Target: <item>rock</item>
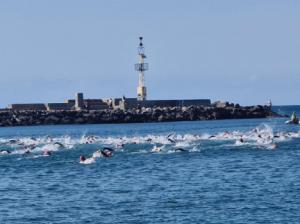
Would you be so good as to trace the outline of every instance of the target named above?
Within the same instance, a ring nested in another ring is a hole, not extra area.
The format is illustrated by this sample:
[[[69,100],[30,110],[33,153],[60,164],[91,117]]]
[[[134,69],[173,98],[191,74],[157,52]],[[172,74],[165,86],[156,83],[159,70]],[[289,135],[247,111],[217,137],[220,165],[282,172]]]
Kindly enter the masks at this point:
[[[157,120],[157,121],[161,122],[165,120],[164,116],[162,115],[160,115]]]
[[[59,120],[61,120],[57,117],[51,114],[51,115],[46,118],[45,121],[47,124],[55,124],[59,123]]]
[[[230,104],[227,102],[221,102],[219,101],[210,106],[171,107],[167,107],[161,108],[162,107],[145,108],[129,109],[125,111],[119,109],[115,110],[109,109],[99,111],[95,110],[71,111],[14,111],[8,110],[4,111],[0,111],[0,126],[20,126],[24,125],[51,124],[79,124],[102,123],[121,123],[144,122],[184,121],[195,120],[229,119],[261,118],[271,116],[278,116],[277,114],[271,111],[269,107],[261,106],[260,105],[248,107],[243,107],[238,104]]]
[[[81,124],[85,123],[85,120],[81,117],[79,117],[75,119],[74,122],[76,124]]]

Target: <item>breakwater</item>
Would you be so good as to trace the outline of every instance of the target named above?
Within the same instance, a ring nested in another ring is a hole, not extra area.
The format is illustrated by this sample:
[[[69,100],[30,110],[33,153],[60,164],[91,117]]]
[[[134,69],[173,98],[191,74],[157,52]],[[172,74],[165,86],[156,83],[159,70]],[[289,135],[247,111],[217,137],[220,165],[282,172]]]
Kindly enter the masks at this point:
[[[263,118],[276,115],[266,106],[256,106],[242,107],[238,105],[228,104],[222,106],[198,106],[182,107],[146,108],[122,110],[117,109],[117,110],[110,109],[104,110],[92,110],[70,111],[66,110],[54,111],[20,111],[8,110],[0,111],[0,126],[18,126],[64,124],[90,124],[113,123],[135,123],[156,122],[179,121],[211,120],[224,119],[236,119],[259,118]]]

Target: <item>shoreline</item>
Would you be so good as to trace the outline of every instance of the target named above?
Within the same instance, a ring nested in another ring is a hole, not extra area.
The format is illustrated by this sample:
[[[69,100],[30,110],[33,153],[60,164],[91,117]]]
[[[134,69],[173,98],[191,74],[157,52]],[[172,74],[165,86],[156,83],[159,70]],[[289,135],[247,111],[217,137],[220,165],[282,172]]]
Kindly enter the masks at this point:
[[[32,111],[22,111],[10,110],[0,111],[0,127],[27,126],[53,125],[92,124],[107,124],[146,123],[167,122],[190,121],[212,120],[243,119],[277,117],[283,117],[273,112],[270,107],[261,105],[244,107],[237,105],[227,105],[222,107],[214,106],[197,106],[183,107],[145,108],[122,110],[119,109],[115,110],[111,109],[103,110],[74,110],[68,111],[64,110],[54,111],[40,111],[36,110]]]

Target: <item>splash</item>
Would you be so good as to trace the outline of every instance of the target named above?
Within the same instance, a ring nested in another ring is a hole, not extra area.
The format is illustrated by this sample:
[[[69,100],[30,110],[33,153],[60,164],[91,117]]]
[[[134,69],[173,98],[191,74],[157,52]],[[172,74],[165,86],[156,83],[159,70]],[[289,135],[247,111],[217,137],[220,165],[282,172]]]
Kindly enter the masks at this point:
[[[75,150],[84,145],[89,145],[93,148],[98,149],[105,147],[110,147],[116,150],[117,153],[155,153],[192,152],[199,152],[205,150],[209,147],[210,142],[223,148],[234,147],[242,147],[246,145],[253,148],[276,149],[279,142],[289,141],[296,138],[300,138],[300,132],[275,132],[270,125],[262,124],[251,130],[245,131],[235,130],[231,132],[227,131],[216,133],[205,133],[193,134],[189,133],[183,134],[172,133],[167,135],[159,135],[133,136],[113,136],[85,135],[78,137],[74,137],[66,135],[55,137],[48,136],[12,138],[0,138],[0,156],[21,155],[33,154],[36,155],[43,155],[44,152],[56,152],[60,151]],[[95,151],[92,157],[93,159],[103,157],[99,151]],[[52,153],[44,154],[50,156]]]

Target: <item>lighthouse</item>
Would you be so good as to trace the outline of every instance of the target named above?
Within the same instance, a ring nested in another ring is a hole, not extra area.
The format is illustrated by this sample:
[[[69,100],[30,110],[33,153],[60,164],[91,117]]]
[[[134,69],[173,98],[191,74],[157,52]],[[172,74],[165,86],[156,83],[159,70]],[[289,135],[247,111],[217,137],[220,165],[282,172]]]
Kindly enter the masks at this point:
[[[144,50],[143,42],[143,37],[139,37],[140,42],[138,47],[138,51],[139,63],[135,64],[135,70],[139,72],[138,82],[137,93],[137,100],[140,101],[145,101],[147,97],[147,93],[145,85],[145,71],[148,70],[148,63],[146,63],[144,62],[146,57]]]

